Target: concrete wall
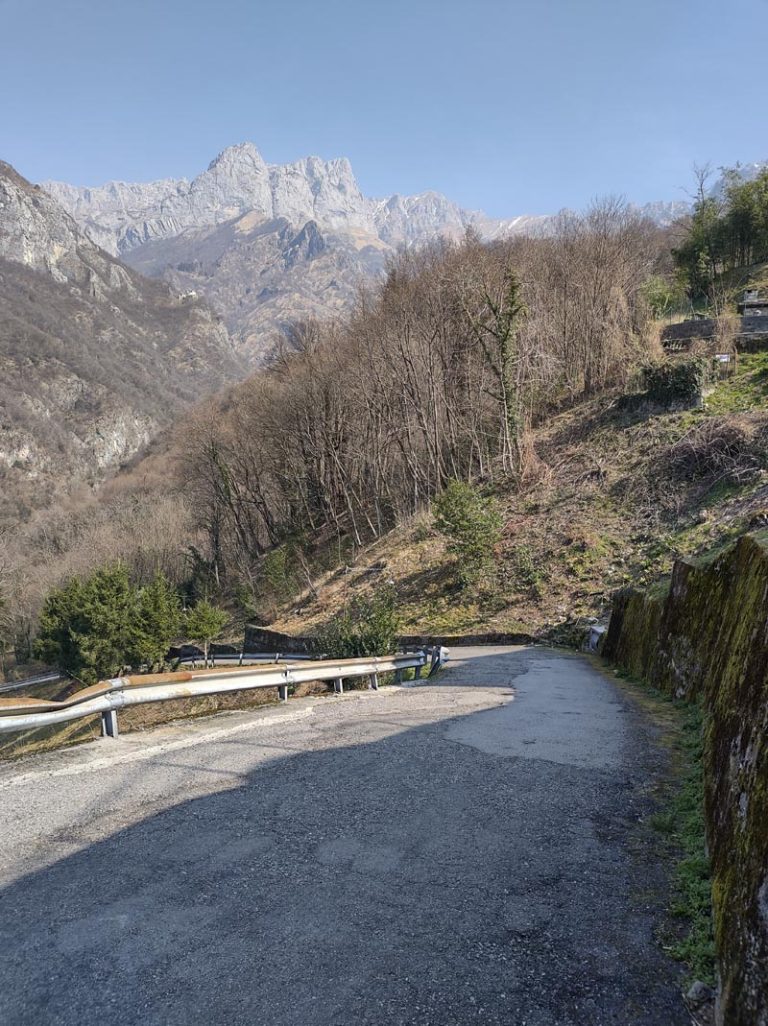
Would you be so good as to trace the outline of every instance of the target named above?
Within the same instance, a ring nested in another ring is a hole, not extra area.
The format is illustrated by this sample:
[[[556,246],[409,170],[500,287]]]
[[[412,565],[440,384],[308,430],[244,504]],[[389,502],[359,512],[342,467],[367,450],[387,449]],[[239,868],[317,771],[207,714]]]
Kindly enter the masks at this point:
[[[716,321],[710,318],[701,318],[688,320],[665,326],[660,333],[663,346],[674,350],[677,346],[686,346],[696,340],[710,340],[715,338],[717,326]],[[747,315],[740,318],[737,341],[739,349],[744,351],[764,347],[768,333],[768,316]]]
[[[314,645],[312,637],[297,637],[253,625],[247,625],[245,630],[244,645],[244,650],[251,653],[268,652],[275,652],[305,654],[314,652]]]
[[[662,344],[678,342],[688,342],[698,339],[709,339],[714,336],[716,324],[714,320],[709,318],[698,318],[675,323],[664,327],[661,332],[661,338]]]
[[[676,562],[669,589],[647,594],[629,590],[617,594],[603,654],[625,670],[680,698],[700,701],[705,713],[705,813],[712,866],[714,925],[720,975],[718,1018],[719,1026],[768,1026],[768,551],[754,536],[746,536],[705,566]]]

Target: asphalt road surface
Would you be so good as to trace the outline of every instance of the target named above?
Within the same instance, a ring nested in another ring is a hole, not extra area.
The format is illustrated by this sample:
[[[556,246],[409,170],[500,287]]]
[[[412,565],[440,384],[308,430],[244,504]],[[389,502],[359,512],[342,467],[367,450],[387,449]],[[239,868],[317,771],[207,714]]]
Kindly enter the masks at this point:
[[[259,712],[235,713],[152,730],[0,766],[0,1024],[67,1024],[354,1026],[365,1024],[429,1026],[673,1026],[690,1023],[680,998],[680,969],[666,958],[654,938],[665,877],[645,826],[653,773],[664,763],[648,722],[586,658],[542,649],[455,649],[448,671],[420,686],[300,700]]]

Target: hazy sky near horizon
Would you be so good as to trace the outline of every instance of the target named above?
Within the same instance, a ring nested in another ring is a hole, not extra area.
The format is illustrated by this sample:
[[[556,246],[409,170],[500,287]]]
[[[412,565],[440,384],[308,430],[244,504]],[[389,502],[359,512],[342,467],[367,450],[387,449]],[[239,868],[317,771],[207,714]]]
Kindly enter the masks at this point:
[[[768,0],[354,0],[0,0],[0,156],[33,181],[54,178],[82,185],[196,175],[227,145],[251,139],[270,163],[283,163],[311,154],[349,157],[364,194],[378,196],[435,189],[468,207],[500,217],[582,207],[597,195],[622,194],[634,202],[685,198],[694,162],[717,166],[768,159],[766,48],[768,41]]]

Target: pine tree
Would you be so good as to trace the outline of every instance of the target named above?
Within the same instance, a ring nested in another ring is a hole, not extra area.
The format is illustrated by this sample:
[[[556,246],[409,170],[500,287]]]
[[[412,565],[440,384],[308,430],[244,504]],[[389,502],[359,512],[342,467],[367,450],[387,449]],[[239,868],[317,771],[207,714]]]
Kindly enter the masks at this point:
[[[117,563],[97,570],[87,578],[74,578],[48,596],[43,607],[35,650],[36,655],[86,683],[115,676],[128,665],[137,671],[146,663],[151,665],[161,663],[181,624],[180,602],[176,591],[163,574],[158,573],[151,583],[141,588],[135,588],[125,564]]]
[[[98,570],[86,579],[74,578],[48,596],[43,607],[35,650],[37,656],[87,683],[114,676],[132,659],[139,647],[138,597],[125,565],[118,563]]]
[[[435,500],[433,507],[436,528],[447,538],[447,549],[456,557],[458,579],[463,586],[469,586],[478,582],[483,575],[492,571],[494,564],[494,551],[500,540],[503,521],[496,502],[491,498],[485,498],[479,490],[469,483],[453,480]]]
[[[140,589],[138,603],[138,616],[135,658],[137,662],[146,663],[152,666],[163,663],[170,645],[181,629],[182,618],[180,599],[177,591],[162,572],[158,571],[151,583]]]
[[[185,620],[185,631],[189,639],[202,645],[206,664],[208,660],[210,644],[223,633],[228,621],[227,613],[222,609],[210,603],[206,600],[200,600],[194,606],[187,610]]]

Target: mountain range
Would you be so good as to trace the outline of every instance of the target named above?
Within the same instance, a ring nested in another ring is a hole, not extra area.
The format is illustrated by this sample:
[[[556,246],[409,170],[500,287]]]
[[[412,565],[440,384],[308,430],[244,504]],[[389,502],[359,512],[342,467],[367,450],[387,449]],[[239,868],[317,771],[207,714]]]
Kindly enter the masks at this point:
[[[394,195],[386,199],[368,199],[362,193],[346,157],[327,161],[312,156],[287,165],[268,165],[253,143],[248,142],[226,148],[193,181],[168,179],[147,183],[110,182],[95,188],[82,188],[51,180],[42,184],[78,221],[91,238],[109,252],[121,256],[146,243],[178,235],[187,229],[218,225],[250,212],[268,221],[281,218],[298,227],[311,220],[327,231],[352,234],[390,246],[425,242],[439,234],[459,235],[472,225],[485,239],[532,228],[545,218],[526,216],[504,221],[491,219],[479,212],[465,210],[435,191],[405,197]]]
[[[529,215],[495,220],[478,211],[467,211],[437,192],[376,199],[364,197],[347,159],[324,160],[312,156],[287,165],[268,165],[253,144],[246,142],[223,150],[194,180],[167,179],[143,184],[112,182],[91,189],[50,181],[42,185],[71,214],[92,240],[146,275],[164,278],[182,292],[204,295],[224,319],[241,356],[253,366],[268,358],[274,336],[293,321],[336,314],[350,306],[361,286],[383,275],[387,257],[399,247],[423,244],[439,237],[459,238],[470,228],[489,241],[521,233],[546,231],[550,217]],[[659,223],[668,223],[689,209],[686,203],[657,203],[641,209]]]

